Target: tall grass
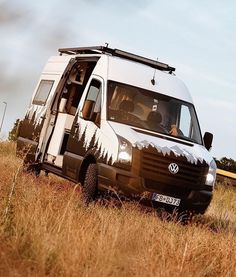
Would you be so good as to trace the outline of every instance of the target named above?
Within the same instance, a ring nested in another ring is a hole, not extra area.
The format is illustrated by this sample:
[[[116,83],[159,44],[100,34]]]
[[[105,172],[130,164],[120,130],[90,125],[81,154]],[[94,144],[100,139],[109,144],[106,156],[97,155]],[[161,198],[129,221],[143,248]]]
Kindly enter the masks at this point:
[[[0,266],[0,276],[163,276],[235,276],[236,262],[236,192],[234,188],[225,188],[220,186],[216,189],[213,201],[206,214],[195,218],[192,223],[187,226],[171,221],[162,220],[156,216],[155,211],[146,212],[135,203],[123,203],[122,207],[115,205],[106,205],[98,203],[85,207],[81,204],[79,187],[73,185],[69,182],[53,176],[45,177],[42,173],[39,178],[20,172],[15,181],[14,190],[9,203],[9,195],[11,191],[15,175],[21,163],[14,155],[14,144],[8,143],[0,143]],[[5,213],[7,205],[9,209],[7,215]]]

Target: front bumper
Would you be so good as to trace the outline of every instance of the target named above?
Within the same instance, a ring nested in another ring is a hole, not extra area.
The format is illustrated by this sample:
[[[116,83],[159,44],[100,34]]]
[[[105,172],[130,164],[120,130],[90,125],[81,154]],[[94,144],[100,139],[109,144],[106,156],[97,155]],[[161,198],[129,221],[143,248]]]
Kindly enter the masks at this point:
[[[124,170],[116,167],[103,164],[99,164],[98,168],[99,178],[99,189],[104,190],[109,190],[114,191],[131,199],[137,199],[141,203],[148,206],[156,207],[163,207],[168,210],[172,210],[178,208],[178,210],[182,211],[186,210],[193,211],[197,213],[204,213],[209,205],[212,199],[212,191],[209,191],[209,187],[199,187],[199,189],[193,189],[186,187],[178,187],[174,185],[176,184],[164,185],[162,184],[158,185],[158,180],[152,181],[156,183],[156,188],[149,189],[145,184],[145,179],[139,176],[131,171]],[[178,207],[158,202],[152,200],[153,193],[157,193],[181,199],[180,206]]]

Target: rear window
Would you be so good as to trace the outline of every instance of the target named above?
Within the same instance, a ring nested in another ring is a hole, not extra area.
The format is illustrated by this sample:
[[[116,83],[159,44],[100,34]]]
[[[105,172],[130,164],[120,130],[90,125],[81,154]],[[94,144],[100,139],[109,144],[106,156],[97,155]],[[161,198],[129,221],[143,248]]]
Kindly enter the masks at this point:
[[[41,80],[41,81],[36,92],[35,96],[33,100],[33,104],[38,105],[45,105],[46,102],[50,92],[54,83],[54,81],[52,80]]]

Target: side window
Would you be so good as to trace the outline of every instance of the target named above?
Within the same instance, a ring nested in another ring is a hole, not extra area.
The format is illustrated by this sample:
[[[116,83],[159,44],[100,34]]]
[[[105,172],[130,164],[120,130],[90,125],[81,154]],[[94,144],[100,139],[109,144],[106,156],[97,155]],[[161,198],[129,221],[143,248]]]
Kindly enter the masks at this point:
[[[180,129],[184,135],[184,136],[189,137],[191,136],[191,132],[190,131],[192,126],[191,121],[191,116],[190,112],[189,107],[185,105],[181,105],[180,115],[180,119],[179,126]]]
[[[86,120],[90,120],[94,122],[99,125],[100,123],[101,103],[101,98],[102,86],[100,81],[93,79],[90,84],[87,95],[85,100],[84,105],[82,109],[82,114],[84,119]]]
[[[41,81],[36,92],[35,96],[33,100],[33,104],[40,105],[44,106],[46,102],[50,92],[54,83],[54,81],[52,80],[41,80]]]

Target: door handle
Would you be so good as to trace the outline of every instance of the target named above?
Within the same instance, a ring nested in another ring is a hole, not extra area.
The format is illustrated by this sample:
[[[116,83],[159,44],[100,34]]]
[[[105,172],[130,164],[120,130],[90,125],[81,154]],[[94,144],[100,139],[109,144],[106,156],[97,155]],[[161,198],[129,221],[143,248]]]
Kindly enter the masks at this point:
[[[79,123],[75,123],[74,126],[77,130],[79,127]]]

